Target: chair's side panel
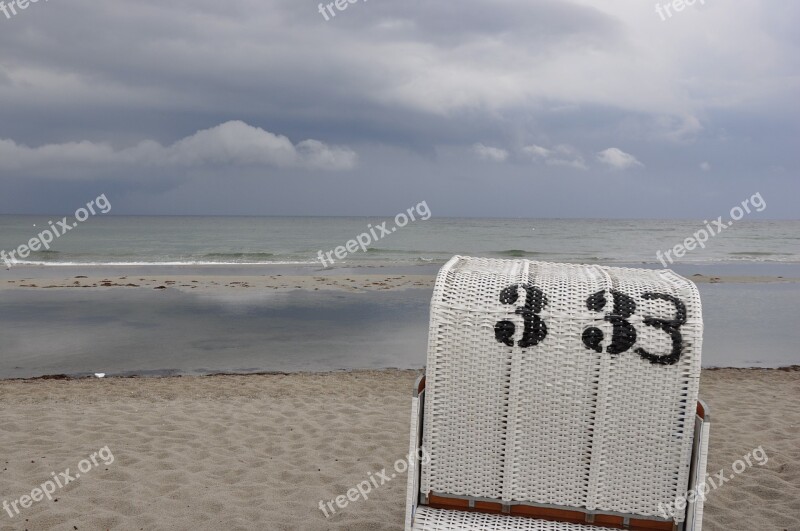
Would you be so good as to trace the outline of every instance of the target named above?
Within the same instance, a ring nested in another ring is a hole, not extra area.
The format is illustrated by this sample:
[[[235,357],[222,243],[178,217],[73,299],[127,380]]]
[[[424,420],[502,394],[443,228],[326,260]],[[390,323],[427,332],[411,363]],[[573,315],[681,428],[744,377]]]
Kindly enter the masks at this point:
[[[419,469],[420,463],[418,459],[420,455],[420,431],[422,428],[422,411],[421,407],[424,394],[417,394],[415,388],[415,395],[412,399],[410,439],[408,459],[408,475],[405,526],[405,531],[410,531],[413,523],[414,514],[418,504],[419,492]]]
[[[506,477],[507,497],[514,500],[574,507],[585,507],[590,464],[600,360],[604,356],[584,347],[582,336],[588,319],[595,319],[586,307],[585,301],[590,294],[610,289],[610,280],[601,268],[559,264],[531,263],[527,284],[540,289],[546,298],[539,315],[546,327],[546,336],[536,345],[529,348],[513,347],[512,378],[509,409],[508,466]]]
[[[498,499],[502,496],[506,441],[506,422],[508,402],[509,362],[508,350],[495,340],[495,325],[502,306],[498,299],[499,291],[494,286],[522,281],[526,267],[519,262],[480,260],[461,260],[457,257],[445,266],[438,277],[432,302],[428,352],[423,444],[430,457],[429,462],[422,465],[421,492],[426,494],[431,492]]]
[[[619,304],[613,311],[631,325],[622,329],[629,343],[636,337],[629,349],[617,354],[603,353],[598,389],[596,424],[592,450],[592,467],[587,508],[659,517],[659,504],[668,504],[684,493],[688,483],[699,380],[702,336],[702,319],[699,295],[694,284],[670,271],[654,271],[607,268],[613,284],[615,302]],[[606,325],[606,337],[613,335],[613,322]],[[677,515],[675,521],[683,521],[683,515]]]
[[[709,438],[710,423],[707,418],[703,419],[698,418],[695,427],[695,450],[697,453],[694,460],[693,476],[690,481],[688,499],[689,501],[686,512],[687,517],[686,522],[686,531],[701,531],[702,525],[705,495],[707,490],[701,486],[705,484],[707,472],[707,461]]]

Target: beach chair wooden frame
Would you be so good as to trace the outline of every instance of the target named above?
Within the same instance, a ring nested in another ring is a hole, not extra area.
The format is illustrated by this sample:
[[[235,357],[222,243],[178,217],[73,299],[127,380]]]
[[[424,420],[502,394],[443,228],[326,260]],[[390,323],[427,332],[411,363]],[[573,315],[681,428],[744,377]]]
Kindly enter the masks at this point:
[[[405,530],[462,529],[568,531],[607,529],[701,531],[710,420],[707,406],[698,397],[702,327],[700,300],[695,284],[672,272],[541,263],[522,260],[490,260],[455,256],[440,270],[432,298],[427,371],[416,383],[412,400]],[[587,307],[574,309],[584,299]],[[645,315],[634,315],[636,305]]]

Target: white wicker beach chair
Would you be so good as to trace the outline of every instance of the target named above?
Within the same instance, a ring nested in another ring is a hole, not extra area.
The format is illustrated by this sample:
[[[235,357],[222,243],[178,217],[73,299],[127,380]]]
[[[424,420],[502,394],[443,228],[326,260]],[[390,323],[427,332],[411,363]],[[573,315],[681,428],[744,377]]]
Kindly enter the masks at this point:
[[[410,455],[425,455],[423,461],[410,460],[406,522],[406,530],[499,530],[582,531],[594,529],[701,530],[703,496],[686,495],[705,483],[709,422],[706,408],[698,399],[703,324],[699,294],[693,283],[669,270],[647,270],[544,263],[522,260],[492,260],[455,256],[440,270],[432,297],[426,374],[418,382],[412,404]]]

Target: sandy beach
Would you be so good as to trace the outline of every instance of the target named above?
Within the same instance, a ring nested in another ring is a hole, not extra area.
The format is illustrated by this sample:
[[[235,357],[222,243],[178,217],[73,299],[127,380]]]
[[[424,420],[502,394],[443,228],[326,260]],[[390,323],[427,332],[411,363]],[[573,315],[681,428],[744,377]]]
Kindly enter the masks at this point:
[[[334,499],[370,476],[388,470],[407,452],[410,389],[418,371],[387,370],[310,374],[57,380],[0,381],[0,445],[3,449],[0,474],[0,493],[10,503],[69,467],[73,476],[82,460],[106,446],[112,456],[73,482],[12,518],[0,513],[0,529],[155,529],[396,530],[402,527],[406,479],[403,473],[326,519],[318,502]],[[722,469],[731,478],[708,496],[704,530],[800,530],[800,370],[725,369],[704,371],[700,392],[712,409],[713,426],[708,470],[711,475]],[[731,465],[760,446],[769,458],[764,466],[755,464],[737,475]]]

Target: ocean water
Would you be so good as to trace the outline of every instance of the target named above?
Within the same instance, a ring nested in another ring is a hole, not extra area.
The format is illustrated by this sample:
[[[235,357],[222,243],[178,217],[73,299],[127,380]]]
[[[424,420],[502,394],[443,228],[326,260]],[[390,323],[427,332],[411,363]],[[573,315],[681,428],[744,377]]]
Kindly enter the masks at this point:
[[[260,290],[211,293],[106,288],[81,290],[9,289],[0,298],[0,378],[27,377],[61,373],[81,375],[103,372],[114,375],[204,374],[216,372],[301,371],[386,367],[421,368],[425,362],[430,289],[365,293]],[[54,240],[49,250],[35,252],[6,270],[0,267],[0,284],[22,278],[62,278],[69,275],[210,275],[317,274],[322,268],[316,253],[333,250],[384,222],[378,218],[256,217],[145,217],[95,216]],[[704,221],[616,220],[432,219],[397,227],[388,217],[385,234],[369,244],[366,252],[353,252],[324,274],[333,276],[372,272],[433,275],[453,254],[662,268],[655,253],[670,249],[704,227]],[[796,325],[800,283],[700,283],[705,319],[704,366],[773,367],[800,363],[800,329]],[[800,221],[741,221],[731,226],[670,266],[681,274],[800,277]],[[0,216],[0,250],[17,249],[61,217]]]
[[[423,368],[426,356],[431,288],[351,294],[331,292],[261,290],[243,294],[111,289],[96,290],[8,290],[0,300],[0,320],[3,340],[0,344],[0,378],[24,378],[58,373],[84,377],[100,371],[111,376],[197,374],[222,372],[297,371],[324,371],[342,369]],[[785,284],[700,284],[704,315],[703,367],[776,367],[800,364],[800,329],[795,325],[800,283]]]
[[[249,217],[138,217],[99,215],[89,218],[53,241],[49,250],[40,250],[16,261],[16,265],[62,266],[75,265],[294,265],[319,265],[318,251],[331,251],[362,234],[368,234],[371,240],[365,253],[359,249],[331,267],[350,267],[364,265],[406,265],[443,263],[454,254],[580,263],[660,265],[656,253],[670,249],[706,226],[703,220],[480,219],[458,218],[433,218],[410,222],[403,227],[396,227],[393,218]],[[669,265],[759,263],[800,264],[800,221],[754,221],[743,218],[707,240],[704,248],[697,248]],[[60,218],[37,216],[6,216],[0,216],[0,250],[10,251],[27,242]],[[375,229],[385,221],[386,234]]]

